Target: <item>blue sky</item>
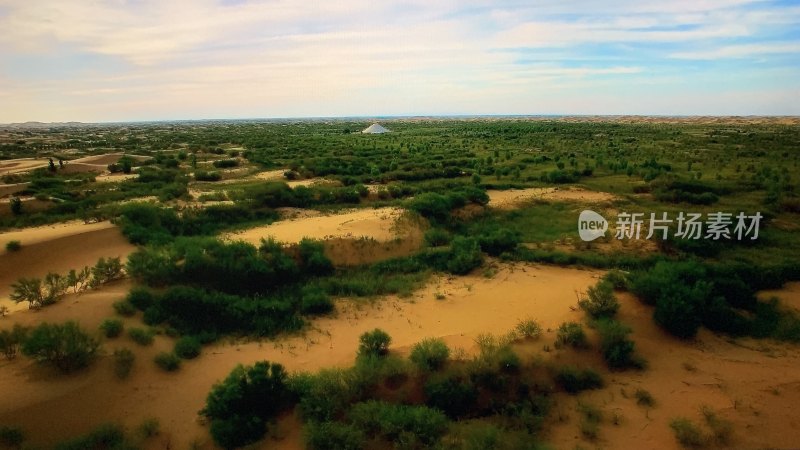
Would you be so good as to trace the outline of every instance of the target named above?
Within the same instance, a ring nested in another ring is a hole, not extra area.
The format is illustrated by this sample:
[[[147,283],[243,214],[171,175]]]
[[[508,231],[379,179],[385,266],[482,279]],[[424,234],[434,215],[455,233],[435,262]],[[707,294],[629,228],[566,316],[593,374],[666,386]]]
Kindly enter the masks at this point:
[[[28,121],[109,121],[210,118],[471,114],[646,114],[669,115],[800,115],[800,5],[799,1],[703,0],[640,1],[634,0],[565,0],[493,1],[441,0],[304,2],[291,0],[0,0],[0,122]]]

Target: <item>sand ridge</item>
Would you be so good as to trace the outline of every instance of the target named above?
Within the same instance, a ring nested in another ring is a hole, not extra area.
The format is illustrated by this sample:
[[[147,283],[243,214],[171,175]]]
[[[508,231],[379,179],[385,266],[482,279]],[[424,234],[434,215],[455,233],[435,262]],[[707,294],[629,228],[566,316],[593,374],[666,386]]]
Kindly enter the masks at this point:
[[[100,257],[120,257],[124,260],[135,248],[122,234],[118,228],[108,221],[88,224],[78,221],[68,223],[30,228],[0,233],[0,293],[0,304],[9,307],[12,311],[27,308],[26,304],[14,304],[8,297],[11,291],[10,285],[22,277],[42,277],[51,271],[63,274],[71,269],[80,269],[86,266],[93,266]],[[21,241],[22,248],[15,252],[5,251],[5,244],[13,240]]]
[[[241,240],[257,245],[264,239],[271,237],[280,242],[291,243],[296,243],[306,237],[316,239],[351,238],[368,238],[384,242],[390,241],[398,237],[394,225],[404,212],[402,208],[388,207],[374,209],[355,209],[342,211],[335,214],[304,216],[276,222],[272,224],[228,234],[224,238],[230,240]]]
[[[426,337],[443,337],[451,347],[473,352],[475,338],[483,333],[505,334],[520,320],[530,317],[538,320],[545,330],[541,339],[516,346],[521,353],[538,354],[556,364],[575,364],[594,367],[603,374],[608,387],[576,396],[556,394],[556,414],[566,414],[568,420],[545,425],[545,439],[558,449],[592,445],[580,439],[576,406],[579,399],[596,405],[606,414],[597,445],[609,448],[649,448],[680,449],[667,423],[679,414],[698,421],[700,405],[709,405],[736,425],[735,446],[749,448],[790,447],[800,440],[795,407],[800,398],[800,350],[796,346],[749,340],[731,341],[702,330],[695,341],[682,341],[668,336],[652,322],[652,309],[627,294],[621,294],[619,319],[632,327],[638,351],[648,360],[649,368],[642,372],[608,372],[602,362],[592,329],[587,329],[595,348],[584,351],[558,350],[542,351],[546,344],[552,347],[557,325],[565,321],[583,321],[583,313],[575,309],[576,295],[595,283],[602,272],[531,264],[496,264],[496,274],[490,279],[478,273],[462,277],[437,276],[408,300],[391,296],[374,303],[343,299],[337,301],[335,315],[313,320],[306,333],[263,342],[221,342],[205,348],[198,360],[185,362],[178,373],[162,373],[151,361],[157,352],[171,349],[172,340],[160,335],[152,347],[140,348],[124,337],[105,343],[106,354],[92,367],[73,376],[53,376],[25,358],[0,363],[0,391],[5,393],[0,409],[0,423],[25,424],[33,443],[46,444],[85,431],[102,422],[116,419],[132,429],[148,416],[160,419],[164,437],[172,448],[186,448],[193,442],[206,443],[201,447],[211,449],[207,429],[196,416],[212,384],[225,377],[235,365],[267,360],[283,363],[289,371],[350,366],[356,354],[358,335],[379,326],[393,337],[392,351],[407,355],[411,345]],[[24,311],[2,320],[2,327],[15,321],[32,324],[42,321],[77,319],[89,330],[114,313],[110,304],[124,296],[131,284],[125,280],[78,296],[69,296],[61,303],[36,312]],[[116,380],[112,372],[110,350],[126,346],[137,353],[136,367],[129,381]],[[281,421],[292,437],[269,448],[297,449],[300,441],[296,420]],[[657,407],[647,410],[637,405],[631,394],[638,388],[648,389],[656,399]],[[610,418],[615,411],[623,417],[619,426],[610,424]],[[142,326],[139,317],[124,320],[127,326]],[[797,296],[797,289],[780,295]]]
[[[572,187],[568,188],[534,188],[503,190],[486,190],[489,197],[489,206],[501,209],[511,209],[526,201],[535,200],[574,201],[581,202],[594,203],[610,202],[618,198],[612,194],[601,192],[584,190],[579,188]]]

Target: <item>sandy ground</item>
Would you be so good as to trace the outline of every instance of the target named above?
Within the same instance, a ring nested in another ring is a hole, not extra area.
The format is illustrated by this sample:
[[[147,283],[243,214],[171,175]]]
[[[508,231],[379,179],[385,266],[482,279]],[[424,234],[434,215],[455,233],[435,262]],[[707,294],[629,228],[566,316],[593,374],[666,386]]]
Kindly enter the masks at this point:
[[[524,317],[535,316],[546,326],[553,326],[576,314],[568,307],[575,302],[574,290],[584,290],[596,281],[597,272],[527,265],[503,270],[493,280],[479,276],[438,278],[411,299],[388,298],[373,305],[345,300],[337,301],[337,316],[315,320],[305,336],[287,337],[276,342],[222,343],[206,349],[199,359],[185,363],[179,373],[167,374],[157,369],[151,360],[156,353],[171,348],[171,339],[159,335],[153,347],[139,348],[125,336],[105,343],[105,353],[110,354],[114,348],[129,347],[137,353],[136,367],[129,380],[119,381],[113,376],[111,357],[105,356],[89,369],[71,376],[54,375],[21,356],[11,362],[0,360],[0,392],[4,392],[4,400],[0,405],[0,423],[23,425],[34,443],[47,444],[90,429],[103,421],[118,420],[132,428],[148,417],[158,417],[173,448],[185,449],[193,440],[208,441],[207,429],[197,422],[197,412],[203,407],[206,395],[215,381],[224,378],[237,363],[249,364],[262,359],[281,362],[291,371],[350,365],[354,359],[360,334],[376,327],[384,329],[393,337],[393,347],[406,352],[410,345],[428,336],[443,336],[452,346],[470,346],[477,335],[487,332],[504,333]],[[103,319],[113,315],[111,303],[124,296],[130,286],[123,282],[77,296],[69,296],[60,303],[37,312],[25,311],[14,313],[0,321],[1,327],[9,326],[14,322],[29,324],[76,319],[86,328],[94,330]],[[126,325],[141,326],[138,318],[125,319]],[[435,293],[445,293],[445,300],[435,300]]]
[[[23,190],[27,187],[29,183],[17,183],[13,184],[0,184],[0,197],[3,197],[15,194]]]
[[[20,158],[18,159],[0,160],[0,175],[10,174],[30,171],[31,170],[42,167],[47,167],[50,161],[46,158]]]
[[[100,257],[120,257],[124,259],[136,248],[129,244],[117,227],[107,222],[85,224],[79,221],[69,223],[24,229],[10,232],[0,233],[0,293],[0,305],[4,305],[13,310],[28,308],[24,303],[17,305],[9,300],[10,285],[22,277],[42,277],[50,271],[64,273],[70,270],[94,265]],[[5,251],[5,243],[16,239],[21,242],[22,248],[15,252]]]
[[[261,239],[271,237],[278,241],[288,243],[297,243],[305,237],[312,237],[316,239],[349,238],[369,238],[385,242],[395,239],[398,235],[393,227],[403,212],[400,208],[386,207],[388,208],[347,210],[337,214],[323,215],[301,217],[277,222],[269,225],[227,235],[227,239],[242,240],[258,245]]]
[[[600,272],[528,264],[502,265],[495,276],[437,277],[410,299],[390,298],[371,304],[339,299],[335,316],[315,320],[307,333],[270,342],[222,343],[206,348],[199,359],[185,363],[178,373],[168,374],[157,370],[151,360],[156,353],[171,348],[171,339],[158,335],[153,347],[140,348],[124,337],[105,342],[106,354],[119,347],[129,347],[138,354],[132,377],[122,382],[113,377],[110,357],[104,355],[93,367],[72,376],[55,375],[23,358],[0,362],[0,391],[5,393],[0,408],[0,423],[23,425],[35,443],[45,444],[87,430],[98,423],[116,419],[132,429],[147,417],[159,418],[165,433],[153,448],[187,448],[193,441],[211,449],[206,429],[196,416],[212,384],[225,376],[238,363],[248,364],[265,359],[282,363],[291,371],[350,365],[356,354],[358,335],[379,326],[393,337],[392,351],[407,354],[411,345],[428,336],[443,337],[452,348],[474,349],[473,340],[481,333],[506,334],[520,319],[535,318],[546,330],[540,340],[519,346],[521,353],[539,354],[558,363],[574,363],[596,367],[606,379],[607,388],[574,396],[557,394],[556,416],[566,417],[563,422],[554,418],[545,437],[556,448],[679,448],[667,423],[680,414],[698,421],[700,405],[709,405],[737,426],[733,444],[738,448],[790,447],[800,440],[795,406],[800,399],[800,349],[766,341],[729,341],[703,331],[695,341],[685,342],[666,336],[651,320],[652,310],[627,295],[621,295],[620,319],[633,327],[638,351],[649,361],[648,371],[608,373],[596,349],[576,353],[570,350],[541,351],[547,343],[552,347],[556,327],[566,320],[581,321],[584,315],[574,309],[576,293],[595,283]],[[124,281],[93,292],[68,297],[61,303],[37,312],[17,312],[1,321],[2,327],[15,322],[30,324],[42,321],[77,319],[90,330],[112,313],[111,303],[124,295],[130,285]],[[577,400],[596,404],[606,415],[597,443],[586,442],[580,438]],[[277,445],[256,447],[297,449],[300,442],[296,422],[290,419],[281,423],[289,437]],[[646,389],[656,398],[656,407],[649,409],[637,406],[632,394],[638,388]],[[797,284],[779,294],[797,300],[800,288]],[[622,418],[620,425],[611,425],[610,417],[616,411]],[[138,318],[125,319],[126,326],[141,326]]]
[[[99,175],[95,177],[95,181],[99,183],[110,182],[118,182],[137,178],[139,174],[128,174],[120,173],[112,174],[108,173],[110,174],[105,174]]]
[[[489,204],[490,206],[502,209],[514,208],[518,204],[534,199],[568,201],[580,201],[592,203],[609,202],[617,198],[613,195],[608,193],[584,190],[577,188],[526,188],[528,189],[498,190],[487,190],[490,199]]]
[[[254,177],[256,179],[271,181],[284,181],[292,188],[299,186],[309,186],[328,185],[332,186],[341,185],[341,183],[336,180],[332,180],[323,178],[314,178],[290,181],[285,178],[284,173],[289,169],[283,169],[279,170],[274,170],[257,173]]]

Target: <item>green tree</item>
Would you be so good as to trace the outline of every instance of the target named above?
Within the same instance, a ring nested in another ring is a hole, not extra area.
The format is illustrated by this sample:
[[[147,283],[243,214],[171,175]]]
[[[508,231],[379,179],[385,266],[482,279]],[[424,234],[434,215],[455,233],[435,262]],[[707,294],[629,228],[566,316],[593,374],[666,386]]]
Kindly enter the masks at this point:
[[[17,323],[10,329],[0,330],[0,350],[8,360],[15,358],[18,352],[20,347],[24,342],[27,336],[28,328]]]
[[[9,295],[9,298],[17,303],[25,301],[29,302],[29,309],[37,309],[41,307],[43,302],[44,296],[42,281],[40,278],[20,278],[19,280],[11,285],[12,291]]]

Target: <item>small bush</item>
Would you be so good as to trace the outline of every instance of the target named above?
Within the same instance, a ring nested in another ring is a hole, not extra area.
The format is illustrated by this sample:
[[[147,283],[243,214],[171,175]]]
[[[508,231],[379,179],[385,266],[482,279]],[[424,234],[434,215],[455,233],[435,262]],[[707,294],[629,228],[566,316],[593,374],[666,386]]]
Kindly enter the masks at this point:
[[[201,352],[202,346],[200,341],[196,337],[188,336],[184,336],[177,340],[174,347],[174,353],[179,357],[183,359],[192,359],[197,357]]]
[[[587,293],[587,297],[579,301],[579,306],[593,318],[613,317],[617,312],[620,306],[614,294],[614,290],[613,286],[610,282],[602,281],[597,284],[589,288]]]
[[[635,391],[635,396],[637,400],[637,404],[641,406],[649,407],[653,407],[655,404],[655,400],[651,394],[647,391],[640,388]]]
[[[303,314],[312,315],[318,315],[327,314],[333,311],[334,305],[327,293],[322,289],[316,286],[304,286],[301,292],[301,302],[300,309]]]
[[[114,362],[114,370],[117,377],[121,379],[124,379],[128,377],[135,361],[135,354],[129,349],[125,348],[115,349],[113,354]]]
[[[151,291],[141,286],[134,286],[129,292],[125,300],[139,310],[143,311],[153,305],[155,298]]]
[[[15,252],[20,250],[22,246],[20,241],[18,240],[13,240],[7,242],[5,247],[8,252]]]
[[[370,400],[353,406],[348,415],[351,421],[357,426],[369,434],[378,436],[389,442],[395,442],[409,440],[414,443],[428,447],[436,443],[447,430],[448,419],[441,411],[424,406],[396,405],[374,400]]]
[[[444,246],[449,244],[451,240],[451,236],[449,232],[444,229],[440,228],[432,228],[425,232],[424,237],[425,241],[429,246],[434,247]]]
[[[122,333],[123,329],[123,324],[121,320],[115,319],[105,319],[101,324],[99,328],[107,338],[116,338]]]
[[[382,356],[387,354],[389,346],[391,342],[391,337],[383,330],[377,328],[372,331],[364,333],[360,336],[358,354],[360,356]]]
[[[604,358],[608,366],[613,369],[640,368],[644,368],[644,361],[634,356],[635,343],[627,337],[630,333],[632,329],[617,321],[609,319],[598,320],[598,330],[601,340],[601,350]]]
[[[515,332],[521,337],[527,339],[537,339],[541,335],[542,329],[540,325],[533,319],[527,319],[519,321],[515,328]]]
[[[565,322],[560,325],[557,331],[556,344],[558,346],[568,345],[580,349],[588,347],[588,341],[581,325],[574,322]]]
[[[154,361],[162,370],[167,371],[175,371],[179,369],[181,364],[181,360],[175,353],[171,352],[161,352],[155,356]]]
[[[700,448],[706,446],[708,442],[708,439],[696,425],[690,420],[686,418],[676,418],[671,421],[670,425],[680,445],[687,448]]]
[[[143,346],[147,346],[152,344],[154,339],[154,333],[151,329],[135,328],[131,328],[128,330],[128,334],[131,339],[138,344]]]
[[[585,369],[581,370],[573,366],[564,366],[557,370],[554,378],[557,383],[565,390],[570,393],[576,393],[584,390],[597,389],[602,388],[604,384],[602,378],[599,373],[591,369]]]
[[[55,446],[55,450],[75,450],[98,449],[116,449],[125,448],[125,437],[123,428],[115,424],[104,424],[99,426],[87,434],[83,436],[61,443]]]
[[[711,439],[713,439],[717,445],[729,447],[732,439],[733,427],[732,423],[729,421],[719,417],[711,408],[704,406],[701,410],[706,422],[712,433]]]
[[[311,422],[306,425],[305,430],[306,443],[309,449],[314,450],[363,450],[366,440],[364,433],[354,426],[337,422]]]
[[[29,329],[17,323],[10,329],[0,330],[0,350],[8,360],[14,359],[18,353],[20,347],[24,342],[28,334]]]
[[[409,359],[421,370],[426,371],[433,371],[442,367],[449,357],[450,350],[442,339],[428,338],[416,344],[412,348]]]
[[[607,272],[602,278],[602,280],[611,284],[614,289],[621,290],[627,290],[629,287],[629,281],[627,275],[623,271],[614,269]]]
[[[455,419],[468,415],[475,409],[479,392],[476,386],[467,379],[464,379],[457,376],[448,375],[435,377],[429,380],[424,386],[424,392],[426,399],[426,405],[441,410],[450,418]]]
[[[41,362],[50,364],[64,372],[68,372],[85,367],[93,361],[99,348],[99,341],[81,329],[77,322],[69,321],[62,324],[55,324],[43,323],[32,330],[22,346],[23,353]]]
[[[12,448],[20,448],[25,439],[24,434],[21,429],[14,427],[4,426],[0,426],[0,446]]]
[[[237,366],[222,383],[215,384],[207,398],[205,408],[200,412],[211,420],[211,435],[216,443],[225,448],[239,447],[256,441],[262,437],[266,430],[265,420],[268,420],[292,406],[291,393],[286,383],[288,377],[282,365],[263,361],[247,367]]]
[[[128,301],[125,300],[121,301],[117,301],[112,305],[116,313],[123,316],[128,317],[132,317],[136,312],[136,307]]]
[[[602,412],[596,407],[587,403],[579,402],[578,405],[578,410],[581,415],[580,429],[583,436],[590,440],[596,440],[599,434],[599,425],[602,421],[603,417]]]
[[[148,418],[143,421],[139,426],[137,431],[140,436],[145,439],[156,436],[160,433],[160,421],[156,418]]]

